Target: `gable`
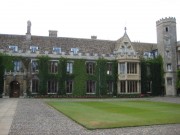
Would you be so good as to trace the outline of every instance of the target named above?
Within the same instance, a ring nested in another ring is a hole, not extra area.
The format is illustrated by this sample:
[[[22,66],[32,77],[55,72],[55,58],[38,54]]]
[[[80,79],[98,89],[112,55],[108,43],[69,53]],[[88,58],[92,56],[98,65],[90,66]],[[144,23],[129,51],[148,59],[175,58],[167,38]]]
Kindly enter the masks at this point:
[[[126,31],[124,35],[124,36],[117,41],[115,49],[115,53],[134,53],[135,51],[131,42],[127,34],[126,35]]]

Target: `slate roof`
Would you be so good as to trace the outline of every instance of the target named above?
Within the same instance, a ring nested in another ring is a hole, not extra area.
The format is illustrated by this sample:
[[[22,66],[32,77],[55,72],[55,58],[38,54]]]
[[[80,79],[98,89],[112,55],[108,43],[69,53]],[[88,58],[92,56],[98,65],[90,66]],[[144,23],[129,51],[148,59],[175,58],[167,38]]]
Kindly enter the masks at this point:
[[[52,48],[55,47],[61,47],[62,52],[66,52],[66,53],[70,52],[70,49],[73,48],[79,48],[79,51],[83,53],[89,53],[108,54],[112,54],[115,48],[116,43],[121,41],[120,39],[116,41],[105,40],[93,39],[74,38],[58,37],[38,36],[31,36],[31,40],[26,40],[26,35],[14,35],[0,34],[0,49],[8,49],[9,45],[17,45],[19,49],[26,50],[28,50],[30,46],[34,45],[39,47],[40,51],[52,51]],[[145,51],[150,51],[156,49],[157,49],[157,44],[149,43],[132,42],[132,44],[135,50],[136,51],[140,53],[144,52]]]

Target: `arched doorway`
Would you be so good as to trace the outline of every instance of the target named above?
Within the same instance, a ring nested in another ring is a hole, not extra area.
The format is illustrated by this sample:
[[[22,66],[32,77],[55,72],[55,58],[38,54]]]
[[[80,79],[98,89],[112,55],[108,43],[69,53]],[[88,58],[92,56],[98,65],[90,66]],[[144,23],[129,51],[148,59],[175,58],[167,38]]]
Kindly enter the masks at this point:
[[[10,84],[10,97],[17,98],[20,96],[20,83],[17,81],[12,81]]]

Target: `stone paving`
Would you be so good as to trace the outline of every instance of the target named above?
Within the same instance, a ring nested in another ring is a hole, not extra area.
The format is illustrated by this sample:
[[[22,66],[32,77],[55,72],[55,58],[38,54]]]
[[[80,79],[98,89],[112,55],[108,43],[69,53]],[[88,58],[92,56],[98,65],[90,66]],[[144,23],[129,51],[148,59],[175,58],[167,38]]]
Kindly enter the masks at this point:
[[[180,124],[158,125],[150,126],[132,127],[126,128],[104,129],[92,130],[88,130],[73,121],[57,111],[52,108],[48,106],[43,102],[47,100],[47,99],[43,100],[39,99],[19,99],[15,115],[9,133],[9,135],[72,135],[70,134],[77,135],[110,135],[108,134],[116,135],[120,135],[118,134],[125,135],[179,135],[180,131]],[[161,98],[148,98],[145,100],[149,100],[165,102],[171,102],[180,103],[180,98],[165,98],[159,97]],[[70,99],[65,99],[61,101],[65,101]],[[82,100],[80,99],[71,99],[74,100]],[[120,99],[114,99],[117,100],[122,100]],[[102,100],[104,99],[99,99]]]
[[[7,135],[11,126],[15,112],[18,101],[18,99],[4,99],[0,98],[0,135]]]

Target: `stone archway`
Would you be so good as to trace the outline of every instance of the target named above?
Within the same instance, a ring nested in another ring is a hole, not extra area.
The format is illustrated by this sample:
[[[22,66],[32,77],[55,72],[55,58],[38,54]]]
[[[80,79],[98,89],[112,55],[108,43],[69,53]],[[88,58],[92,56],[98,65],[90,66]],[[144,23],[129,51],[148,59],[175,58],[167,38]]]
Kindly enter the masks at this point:
[[[20,96],[20,83],[17,81],[12,81],[10,84],[10,97],[17,98]]]

